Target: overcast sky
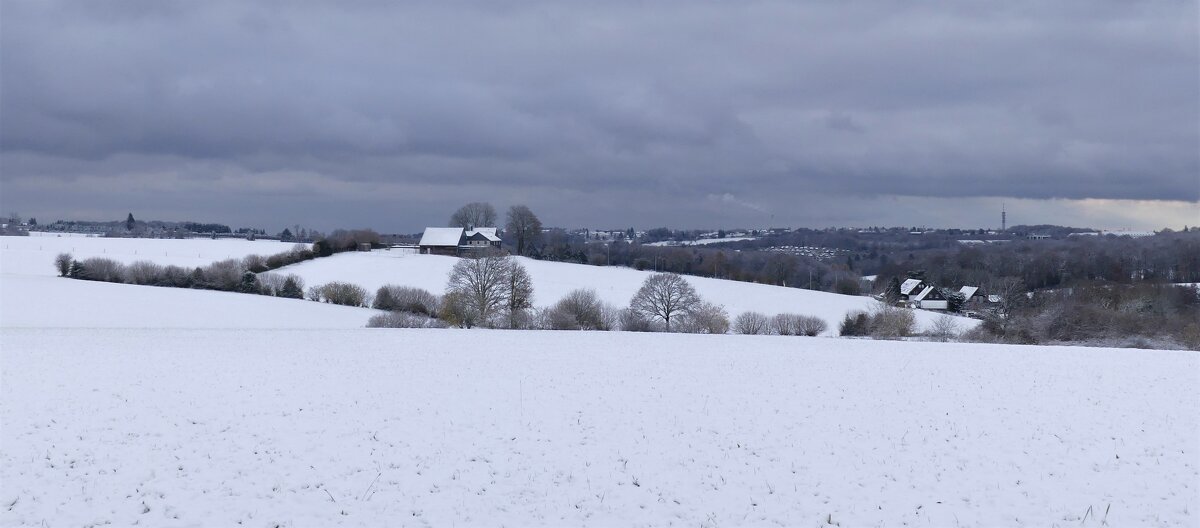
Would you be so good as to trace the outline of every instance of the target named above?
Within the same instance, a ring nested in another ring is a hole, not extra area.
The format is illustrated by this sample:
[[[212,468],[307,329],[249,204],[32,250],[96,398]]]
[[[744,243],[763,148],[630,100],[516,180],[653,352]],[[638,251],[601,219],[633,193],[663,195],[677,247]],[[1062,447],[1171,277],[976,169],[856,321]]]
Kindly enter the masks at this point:
[[[985,227],[998,225],[1003,202],[1012,224],[1052,223],[1112,228],[1177,228],[1200,223],[1200,38],[1195,0],[972,2],[553,1],[463,0],[330,2],[4,0],[0,13],[0,209],[41,220],[142,218],[208,221],[276,229],[297,223],[319,228],[372,227],[385,232],[409,232],[444,223],[455,208],[468,201],[529,205],[549,225],[601,227],[833,226],[898,225]]]

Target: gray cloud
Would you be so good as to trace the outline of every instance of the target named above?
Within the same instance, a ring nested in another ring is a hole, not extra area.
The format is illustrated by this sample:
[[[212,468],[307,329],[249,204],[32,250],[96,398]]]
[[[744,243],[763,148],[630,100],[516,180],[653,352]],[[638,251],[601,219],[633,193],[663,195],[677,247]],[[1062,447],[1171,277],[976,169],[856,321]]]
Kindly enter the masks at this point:
[[[499,204],[526,202],[558,224],[647,222],[680,226],[743,222],[875,224],[895,215],[868,206],[890,197],[933,198],[934,209],[985,197],[1200,201],[1200,56],[1195,2],[969,2],[943,6],[827,2],[472,2],[67,2],[16,0],[6,3],[0,27],[0,200],[4,208],[69,212],[164,208],[163,217],[230,215],[247,222],[317,221],[404,230],[442,219],[459,202],[490,197]],[[939,218],[916,207],[908,224]]]

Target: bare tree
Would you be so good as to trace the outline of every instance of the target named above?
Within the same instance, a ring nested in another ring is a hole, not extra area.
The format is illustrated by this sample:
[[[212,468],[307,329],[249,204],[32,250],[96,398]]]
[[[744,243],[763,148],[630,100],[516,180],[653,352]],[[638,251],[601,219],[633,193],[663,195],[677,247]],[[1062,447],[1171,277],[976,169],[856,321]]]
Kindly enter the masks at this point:
[[[521,328],[528,323],[529,316],[528,311],[533,305],[533,287],[532,280],[525,268],[514,259],[506,258],[507,264],[507,269],[504,277],[506,293],[506,307],[508,315],[508,328]]]
[[[453,300],[461,305],[467,326],[495,324],[493,319],[498,312],[508,305],[510,292],[507,282],[511,272],[510,258],[496,255],[482,255],[475,258],[466,258],[459,261],[451,270],[447,290],[447,301]]]
[[[947,341],[955,339],[960,334],[959,325],[956,318],[947,314],[943,314],[935,320],[929,332],[930,336],[938,341]]]
[[[461,207],[450,217],[450,226],[455,227],[469,228],[478,227],[495,227],[497,220],[497,214],[494,207],[490,204],[485,202],[472,202]]]
[[[506,236],[512,238],[518,255],[530,255],[541,241],[542,225],[539,219],[527,206],[519,205],[510,208],[507,214],[507,220],[505,232]]]
[[[60,276],[65,277],[69,274],[73,259],[72,255],[68,253],[59,253],[55,259],[55,266],[58,271]]]
[[[648,318],[656,318],[662,320],[666,331],[671,331],[671,318],[680,314],[691,312],[700,305],[701,299],[691,285],[679,275],[671,273],[660,273],[648,277],[631,301],[630,308]]]
[[[733,326],[736,333],[749,335],[766,334],[770,333],[770,324],[767,316],[761,313],[752,311],[740,314],[735,320]]]

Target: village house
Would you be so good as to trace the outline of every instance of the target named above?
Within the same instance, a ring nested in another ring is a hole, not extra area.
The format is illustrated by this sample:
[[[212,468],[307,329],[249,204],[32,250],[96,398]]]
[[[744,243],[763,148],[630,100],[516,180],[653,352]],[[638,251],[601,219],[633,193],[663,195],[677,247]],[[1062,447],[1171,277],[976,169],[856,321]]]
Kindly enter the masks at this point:
[[[900,286],[900,300],[905,301],[909,301],[914,296],[923,290],[927,286],[922,279],[909,278],[902,282]]]
[[[941,292],[939,288],[932,286],[925,286],[920,292],[913,296],[910,296],[910,302],[914,308],[918,308],[932,310],[946,310],[950,307],[947,299]]]
[[[423,254],[431,254],[453,256],[460,256],[467,253],[500,248],[501,242],[495,227],[465,229],[456,227],[427,227],[424,232],[418,244],[419,252]]]

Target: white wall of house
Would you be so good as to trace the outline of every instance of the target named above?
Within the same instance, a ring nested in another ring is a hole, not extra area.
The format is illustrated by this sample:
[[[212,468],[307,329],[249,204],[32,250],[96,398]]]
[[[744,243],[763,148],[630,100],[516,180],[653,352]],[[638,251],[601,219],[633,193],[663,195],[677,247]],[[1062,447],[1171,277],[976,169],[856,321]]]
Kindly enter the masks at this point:
[[[948,300],[924,300],[920,302],[920,308],[924,309],[937,310],[948,310]]]

